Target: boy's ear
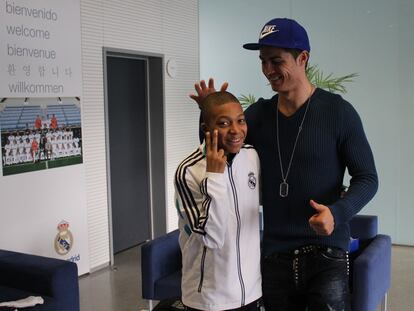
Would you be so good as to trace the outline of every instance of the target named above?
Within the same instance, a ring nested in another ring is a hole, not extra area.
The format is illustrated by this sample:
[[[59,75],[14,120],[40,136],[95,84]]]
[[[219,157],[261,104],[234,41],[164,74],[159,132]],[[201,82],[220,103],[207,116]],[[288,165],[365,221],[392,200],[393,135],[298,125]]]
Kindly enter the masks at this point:
[[[209,129],[205,123],[203,121],[200,125],[203,132],[206,133],[208,130],[209,132]]]

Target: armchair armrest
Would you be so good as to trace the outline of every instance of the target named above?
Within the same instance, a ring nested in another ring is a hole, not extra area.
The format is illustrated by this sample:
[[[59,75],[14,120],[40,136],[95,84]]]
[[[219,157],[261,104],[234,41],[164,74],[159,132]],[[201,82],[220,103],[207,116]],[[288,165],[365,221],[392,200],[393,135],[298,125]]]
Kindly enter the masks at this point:
[[[179,234],[179,230],[176,230],[146,243],[141,248],[141,260],[142,282],[142,297],[145,299],[154,299],[155,295],[154,289],[156,281],[180,270],[182,265],[181,258],[181,252],[178,240]]]
[[[353,310],[356,311],[375,311],[378,305],[390,287],[391,273],[391,240],[389,236],[385,235],[377,235],[371,242],[354,261],[353,266]]]
[[[0,250],[0,285],[10,287],[44,296],[55,298],[59,303],[59,310],[79,310],[79,298],[78,275],[77,265],[75,263],[58,259],[3,250]],[[73,309],[76,304],[77,309]]]

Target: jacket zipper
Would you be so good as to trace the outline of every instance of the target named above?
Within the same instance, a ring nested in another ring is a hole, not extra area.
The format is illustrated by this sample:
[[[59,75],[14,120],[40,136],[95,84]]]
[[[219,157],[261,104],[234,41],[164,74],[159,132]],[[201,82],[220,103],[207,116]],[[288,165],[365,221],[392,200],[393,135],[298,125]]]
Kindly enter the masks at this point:
[[[198,288],[198,292],[202,292],[201,291],[203,285],[204,273],[204,266],[206,254],[207,249],[205,245],[203,248],[203,252],[201,260],[200,270],[200,280]]]
[[[241,306],[245,306],[245,287],[241,269],[240,245],[240,233],[241,221],[239,209],[238,204],[238,200],[237,193],[234,181],[232,172],[231,165],[228,164],[228,169],[230,182],[232,189],[234,199],[235,207],[234,205],[237,222],[237,232],[236,243],[237,259],[237,263],[238,273],[241,289]]]

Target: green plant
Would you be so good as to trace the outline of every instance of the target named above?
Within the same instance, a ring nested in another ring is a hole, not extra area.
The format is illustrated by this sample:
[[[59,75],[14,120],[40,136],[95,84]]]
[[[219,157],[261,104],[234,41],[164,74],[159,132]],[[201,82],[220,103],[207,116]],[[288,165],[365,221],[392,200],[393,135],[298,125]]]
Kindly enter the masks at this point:
[[[256,102],[256,99],[254,95],[250,94],[246,95],[242,94],[238,99],[239,100],[241,105],[244,111],[249,105],[250,105]]]
[[[306,73],[309,80],[312,84],[320,88],[325,89],[331,92],[338,92],[343,94],[347,92],[344,83],[353,82],[358,75],[358,73],[352,73],[344,76],[334,77],[332,73],[325,76],[322,70],[316,65],[311,65],[306,68]]]

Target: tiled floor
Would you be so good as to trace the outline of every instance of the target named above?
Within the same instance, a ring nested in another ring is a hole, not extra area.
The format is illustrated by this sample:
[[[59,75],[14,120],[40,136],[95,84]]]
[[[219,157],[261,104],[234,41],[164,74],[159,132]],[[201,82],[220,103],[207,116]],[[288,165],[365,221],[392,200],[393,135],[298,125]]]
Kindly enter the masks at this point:
[[[141,298],[140,247],[135,247],[116,255],[115,258],[115,266],[111,268],[108,267],[80,278],[80,297],[81,311],[136,311],[148,309],[148,303]]]
[[[121,253],[115,256],[115,268],[106,268],[81,278],[80,283],[81,311],[137,311],[148,309],[148,303],[141,299],[140,258],[140,248],[136,247]],[[414,304],[414,247],[393,246],[392,261],[392,285],[388,295],[388,311],[412,311]]]
[[[414,310],[414,247],[398,246],[393,246],[392,253],[392,271],[391,288],[388,295],[388,311],[410,311]]]

